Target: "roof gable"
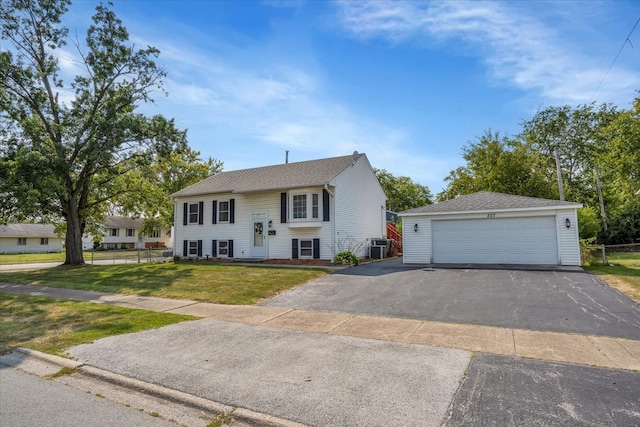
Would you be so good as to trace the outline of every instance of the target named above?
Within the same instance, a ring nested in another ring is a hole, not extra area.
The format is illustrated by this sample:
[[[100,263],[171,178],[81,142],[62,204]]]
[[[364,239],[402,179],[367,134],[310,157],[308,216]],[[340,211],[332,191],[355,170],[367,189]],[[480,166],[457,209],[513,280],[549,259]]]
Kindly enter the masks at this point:
[[[364,155],[356,152],[352,155],[306,161],[218,173],[173,194],[172,197],[180,197],[219,193],[244,193],[314,186],[321,186],[327,184],[344,170]]]
[[[407,210],[400,213],[400,215],[406,214],[423,213],[437,213],[454,212],[475,211],[498,210],[553,208],[565,207],[570,208],[579,208],[583,206],[578,203],[563,201],[505,194],[499,193],[482,191],[476,193],[460,196],[456,198],[438,203]]]

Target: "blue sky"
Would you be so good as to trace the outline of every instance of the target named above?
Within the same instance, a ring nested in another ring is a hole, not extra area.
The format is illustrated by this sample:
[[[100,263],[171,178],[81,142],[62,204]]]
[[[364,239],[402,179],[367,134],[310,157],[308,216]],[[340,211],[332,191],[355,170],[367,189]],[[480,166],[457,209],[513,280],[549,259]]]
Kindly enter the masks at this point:
[[[446,185],[443,180],[453,168],[462,165],[461,148],[489,129],[511,136],[519,131],[521,122],[530,119],[538,109],[558,105],[609,102],[628,109],[640,86],[640,27],[634,31],[595,96],[594,92],[640,15],[640,2],[626,1],[499,2],[341,1],[174,1],[113,1],[115,9],[137,46],[153,45],[162,51],[158,62],[169,73],[164,85],[169,95],[156,94],[154,105],[144,107],[144,112],[174,117],[179,127],[188,129],[190,147],[224,162],[225,170],[283,163],[288,149],[290,162],[350,154],[355,150],[366,153],[373,165],[428,186],[434,195]],[[81,1],[73,5],[64,22],[82,38],[97,1]],[[73,72],[74,48],[66,46],[61,60],[64,70]]]

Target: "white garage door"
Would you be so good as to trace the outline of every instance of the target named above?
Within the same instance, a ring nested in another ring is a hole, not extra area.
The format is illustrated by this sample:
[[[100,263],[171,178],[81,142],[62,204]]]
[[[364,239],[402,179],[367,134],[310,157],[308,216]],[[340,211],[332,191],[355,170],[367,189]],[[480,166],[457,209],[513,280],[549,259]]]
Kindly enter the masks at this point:
[[[456,220],[448,220],[432,221],[432,250],[434,263],[468,263],[491,264],[558,264],[558,254],[555,221],[555,217],[545,217],[493,219]]]

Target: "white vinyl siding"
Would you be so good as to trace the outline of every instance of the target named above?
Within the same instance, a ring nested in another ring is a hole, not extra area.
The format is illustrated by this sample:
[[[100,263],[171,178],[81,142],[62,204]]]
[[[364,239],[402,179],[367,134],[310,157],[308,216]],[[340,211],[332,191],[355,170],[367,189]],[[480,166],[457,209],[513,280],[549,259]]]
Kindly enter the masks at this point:
[[[332,208],[332,216],[335,212],[335,236],[337,242],[352,238],[356,243],[362,243],[358,256],[368,256],[370,238],[378,239],[386,237],[386,197],[366,157],[362,155],[353,165],[348,167],[339,174],[330,184],[334,186],[335,202],[335,211]]]
[[[24,238],[24,244],[18,245],[18,237],[4,237],[0,239],[0,254],[7,253],[35,253],[58,252],[62,251],[62,239],[55,237],[46,237],[48,244],[41,244],[43,238],[39,237],[28,237]]]
[[[431,263],[431,227],[429,219],[419,218],[402,218],[403,242],[403,263]],[[414,226],[418,224],[418,231],[414,231]]]

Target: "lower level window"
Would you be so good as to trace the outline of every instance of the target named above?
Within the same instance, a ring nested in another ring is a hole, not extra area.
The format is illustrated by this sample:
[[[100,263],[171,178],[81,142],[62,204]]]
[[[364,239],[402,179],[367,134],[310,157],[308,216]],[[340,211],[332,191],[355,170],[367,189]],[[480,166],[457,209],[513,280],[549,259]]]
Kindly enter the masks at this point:
[[[48,238],[41,238],[41,243],[39,244],[44,245],[48,245],[49,243]]]
[[[198,242],[196,241],[189,241],[188,244],[188,256],[198,256]]]
[[[313,255],[313,249],[312,240],[301,240],[299,241],[300,251],[300,257],[306,257],[311,258]]]
[[[18,238],[17,246],[23,246],[27,244],[27,238],[25,237],[20,237],[22,238]]]
[[[218,241],[218,255],[221,256],[228,256],[228,241]]]

